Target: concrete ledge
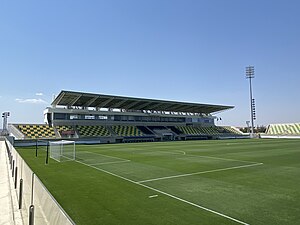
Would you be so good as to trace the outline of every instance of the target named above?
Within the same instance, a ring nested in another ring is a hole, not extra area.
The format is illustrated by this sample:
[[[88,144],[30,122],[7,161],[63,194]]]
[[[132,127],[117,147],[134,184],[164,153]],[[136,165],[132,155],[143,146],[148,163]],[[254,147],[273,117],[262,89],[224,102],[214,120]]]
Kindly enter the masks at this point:
[[[1,210],[0,211],[0,225],[9,224],[14,224],[13,215],[12,204],[10,191],[10,187],[9,174],[7,162],[7,156],[6,149],[4,141],[0,141],[0,181],[1,179],[0,186],[0,206]]]
[[[5,141],[0,141],[0,210],[0,225],[23,225],[23,224],[20,212],[17,205],[18,201],[17,200],[17,194],[15,188],[14,190],[14,185],[13,180],[11,174],[10,165],[8,159],[5,143]]]

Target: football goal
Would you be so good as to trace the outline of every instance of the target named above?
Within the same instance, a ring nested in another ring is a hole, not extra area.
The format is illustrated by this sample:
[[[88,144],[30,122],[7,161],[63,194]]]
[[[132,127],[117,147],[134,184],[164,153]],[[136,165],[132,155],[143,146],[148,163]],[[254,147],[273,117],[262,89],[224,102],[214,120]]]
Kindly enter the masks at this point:
[[[59,141],[51,141],[49,142],[50,158],[51,158],[59,162],[73,160],[75,160],[75,141],[63,140]]]

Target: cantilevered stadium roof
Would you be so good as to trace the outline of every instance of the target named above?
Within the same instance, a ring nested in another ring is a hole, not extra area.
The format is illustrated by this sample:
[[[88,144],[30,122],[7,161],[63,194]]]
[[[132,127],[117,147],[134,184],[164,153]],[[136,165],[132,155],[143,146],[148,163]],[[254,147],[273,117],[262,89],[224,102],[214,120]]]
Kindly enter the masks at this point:
[[[99,94],[88,93],[69,91],[62,90],[58,96],[54,99],[52,103],[52,107],[60,106],[77,107],[87,107],[108,108],[112,108],[130,110],[147,110],[162,111],[175,112],[198,113],[203,113],[205,114],[217,112],[229,109],[234,108],[233,106],[217,105],[195,103],[183,102],[164,100],[151,99],[128,97],[118,96]]]

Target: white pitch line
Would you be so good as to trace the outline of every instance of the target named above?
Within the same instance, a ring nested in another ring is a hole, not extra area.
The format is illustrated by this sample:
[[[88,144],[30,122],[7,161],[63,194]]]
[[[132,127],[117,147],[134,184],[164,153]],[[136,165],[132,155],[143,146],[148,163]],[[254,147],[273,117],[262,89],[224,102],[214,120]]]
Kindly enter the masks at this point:
[[[204,158],[208,158],[221,160],[226,161],[234,161],[238,162],[251,163],[260,163],[258,162],[250,161],[240,160],[228,158],[224,158],[211,156],[195,155],[194,155],[189,154],[189,155],[186,156],[190,156]]]
[[[157,195],[150,195],[152,196],[148,196],[148,198],[154,198],[159,196]]]
[[[216,172],[230,170],[249,167],[261,165],[264,163],[257,163],[255,164],[251,164],[239,166],[225,168],[212,170],[196,172],[192,173],[176,175],[163,177],[150,179],[141,181],[137,181],[137,183],[144,183],[153,181],[169,179],[174,178],[184,177],[189,176],[201,174]]]
[[[130,162],[130,160],[123,160],[125,161],[120,161],[106,162],[101,163],[89,164],[89,165],[93,166],[97,165],[101,165],[114,164],[121,163]]]
[[[169,153],[179,155],[186,155],[186,152],[184,151],[176,150],[172,151],[168,151],[162,150],[164,151],[159,150],[157,151],[151,151],[147,153],[154,153],[152,152],[157,153],[157,152],[162,153]]]
[[[232,161],[248,163],[260,163],[258,162],[250,161],[240,160],[228,158],[223,158],[211,156],[207,156],[199,155],[188,154],[184,151],[176,150],[172,151],[158,150],[158,153],[159,152],[163,153],[167,153],[178,154],[176,155],[180,154],[178,153],[179,151],[181,156],[182,154],[186,156],[187,157],[191,157],[208,158],[221,160],[228,161]],[[157,152],[156,150],[152,152]]]
[[[250,163],[254,163],[256,164],[260,162],[249,161],[241,160],[227,158],[223,158],[211,156],[207,156],[195,155],[189,155],[191,154],[187,155],[188,156],[199,157],[204,158],[219,159],[217,160],[232,161],[241,162]]]
[[[186,155],[186,152],[185,151],[175,150],[176,151],[182,153],[184,155]]]
[[[245,225],[249,225],[249,224],[234,218],[229,216],[213,210],[197,204],[191,202],[178,197],[162,191],[151,187],[144,184],[140,183],[137,182],[121,176],[105,170],[103,169],[98,168],[79,161],[75,161],[79,163],[95,169],[111,175],[127,181],[134,184],[139,185],[146,188],[154,191],[165,195],[177,200],[193,206],[209,212],[220,216],[236,222]]]
[[[165,192],[159,190],[143,184],[138,184],[140,185],[144,187],[160,193],[175,199],[188,204],[201,209],[209,212],[220,216],[236,222],[245,225],[249,225],[248,223],[244,222],[229,216],[224,214],[211,209],[205,207],[188,201],[178,197]],[[135,183],[137,184],[139,183]]]
[[[87,153],[91,154],[100,155],[106,157],[113,158],[121,160],[128,160],[130,159],[119,158],[119,157],[104,155],[105,154],[96,153],[87,151],[83,151],[78,153]]]

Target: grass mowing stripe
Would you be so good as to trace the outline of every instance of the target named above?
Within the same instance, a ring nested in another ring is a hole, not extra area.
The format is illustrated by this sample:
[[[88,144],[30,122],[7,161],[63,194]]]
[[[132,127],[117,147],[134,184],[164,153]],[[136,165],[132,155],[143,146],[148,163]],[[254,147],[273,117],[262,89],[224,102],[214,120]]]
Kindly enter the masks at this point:
[[[205,158],[217,159],[227,161],[233,161],[240,162],[249,163],[253,163],[257,164],[261,162],[248,161],[242,160],[233,159],[229,158],[223,158],[211,156],[195,155],[189,155],[191,154],[187,155],[188,156],[200,157]]]
[[[102,165],[113,164],[121,163],[130,162],[130,160],[123,160],[125,161],[120,161],[106,162],[102,163],[88,164],[92,166],[98,165]]]
[[[141,186],[159,193],[163,194],[172,198],[188,204],[193,206],[204,210],[209,212],[220,216],[244,225],[249,225],[249,224],[234,218],[219,212],[213,210],[197,204],[191,202],[178,197],[165,192],[157,189],[135,181],[131,180],[127,178],[102,169],[96,167],[82,162],[76,160],[75,162],[82,164],[95,169],[111,175],[127,181]]]
[[[239,166],[225,168],[212,170],[196,172],[194,173],[183,174],[170,176],[163,177],[150,179],[141,181],[137,181],[137,183],[144,183],[153,181],[169,179],[183,177],[195,175],[209,173],[223,171],[237,169],[249,167],[261,165],[264,163],[257,163],[255,164],[251,164]]]
[[[122,160],[129,160],[127,159],[121,158],[113,156],[106,155],[98,153],[91,152],[87,151],[81,151],[78,153],[87,153],[91,154],[100,155],[105,157],[117,159]]]
[[[221,160],[228,161],[234,161],[238,162],[251,163],[257,164],[261,162],[258,162],[250,161],[240,160],[227,158],[223,158],[211,156],[195,155],[191,154],[187,154],[184,152],[186,154],[182,154],[185,155],[187,157],[193,157],[208,158]],[[158,151],[161,152],[168,152],[174,154],[179,154],[179,153],[168,151]],[[179,152],[178,150],[177,152]],[[181,153],[180,155],[182,155]]]

